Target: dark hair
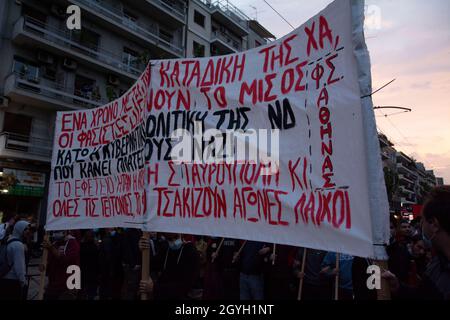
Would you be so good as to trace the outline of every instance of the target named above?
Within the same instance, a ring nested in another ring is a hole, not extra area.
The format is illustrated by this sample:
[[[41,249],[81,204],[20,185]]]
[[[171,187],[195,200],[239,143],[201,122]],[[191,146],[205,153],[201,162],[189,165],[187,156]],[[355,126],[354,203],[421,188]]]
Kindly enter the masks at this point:
[[[410,225],[411,224],[409,220],[405,219],[401,219],[399,223],[399,225],[403,224],[404,223],[408,223]]]
[[[421,234],[418,234],[412,237],[411,236],[411,241],[414,245],[415,244],[419,241],[423,241],[423,238]]]
[[[14,214],[16,213],[10,212],[6,212],[8,213],[4,213],[2,219],[2,223],[6,223],[7,222],[11,219],[14,218],[15,221],[19,220],[18,219],[18,215]]]
[[[426,199],[422,210],[422,214],[425,219],[429,222],[432,218],[436,218],[442,228],[450,235],[450,185],[446,185],[437,187],[431,190]]]

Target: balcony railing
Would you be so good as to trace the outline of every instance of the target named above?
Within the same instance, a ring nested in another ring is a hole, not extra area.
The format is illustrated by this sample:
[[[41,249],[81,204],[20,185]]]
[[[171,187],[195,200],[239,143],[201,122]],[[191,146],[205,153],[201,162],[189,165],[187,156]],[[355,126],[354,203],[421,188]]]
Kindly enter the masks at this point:
[[[25,76],[19,73],[12,73],[6,78],[5,92],[9,94],[8,88],[12,87],[16,89],[23,90],[36,95],[37,98],[44,97],[52,100],[54,105],[62,106],[66,105],[71,109],[78,109],[81,107],[97,107],[108,103],[108,101],[97,94],[93,92],[83,92],[74,88],[67,87],[63,84],[43,79],[42,77],[33,77],[32,80],[29,76]]]
[[[212,32],[211,40],[213,41],[216,39],[220,40],[224,43],[234,51],[241,51],[241,45],[239,42],[228,35],[225,33],[217,30]]]
[[[71,50],[91,58],[91,61],[98,61],[106,64],[112,67],[126,72],[132,74],[132,78],[136,78],[141,74],[145,67],[144,65],[137,67],[131,66],[122,62],[122,57],[104,49],[96,45],[85,43],[81,43],[73,39],[70,31],[65,28],[60,29],[52,27],[40,21],[24,15],[16,24],[15,30],[23,26],[23,30],[29,32],[42,39]]]
[[[406,173],[402,174],[399,174],[399,179],[402,179],[406,181],[411,183],[415,183],[416,180],[415,177],[410,175]]]
[[[38,138],[36,137],[23,135],[15,133],[7,132],[0,132],[0,149],[5,149],[11,151],[17,152],[21,152],[37,156],[46,158],[50,158],[52,153],[52,141],[48,139]]]
[[[401,163],[397,163],[397,168],[400,168],[405,170],[411,175],[415,177],[417,177],[417,175],[415,171],[413,171],[413,169],[406,166],[403,163],[399,162]]]
[[[123,12],[103,1],[89,0],[71,0],[72,3],[84,5],[99,14],[110,19],[119,24],[123,27],[136,33],[153,43],[171,51],[179,56],[183,55],[183,49],[175,44],[167,41],[162,38],[160,34],[158,25],[156,23],[152,25],[143,26],[136,22],[131,21],[123,15]]]
[[[180,5],[177,5],[166,0],[146,0],[152,3],[154,3],[158,5],[168,12],[176,16],[180,19],[184,21],[185,19],[185,12],[180,2],[175,2],[179,4]]]
[[[414,188],[415,187],[405,186],[400,186],[400,190],[404,192],[409,194],[413,194],[415,193]]]
[[[244,13],[231,3],[227,0],[219,0],[211,1],[201,0],[202,2],[211,8],[211,10],[215,10],[216,9],[221,11],[221,12],[243,28],[248,29],[247,21],[250,20]]]

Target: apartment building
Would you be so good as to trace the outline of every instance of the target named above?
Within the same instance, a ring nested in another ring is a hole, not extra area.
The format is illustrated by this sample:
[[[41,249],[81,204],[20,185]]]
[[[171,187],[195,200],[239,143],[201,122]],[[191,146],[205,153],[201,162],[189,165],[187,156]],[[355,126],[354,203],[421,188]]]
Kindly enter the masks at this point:
[[[433,170],[427,170],[423,163],[418,162],[404,153],[396,150],[393,143],[383,134],[379,133],[379,138],[381,155],[389,199],[390,203],[391,211],[399,212],[403,209],[408,209],[415,204],[421,204],[430,190],[437,185],[442,178],[436,178],[434,174]]]
[[[0,5],[0,57],[2,62],[0,66],[0,212],[13,212],[38,218],[45,216],[53,138],[56,112],[96,107],[115,99],[128,89],[141,73],[149,59],[160,59],[222,55],[240,51],[264,44],[275,37],[256,21],[250,19],[228,1],[139,0],[1,0]],[[81,10],[81,30],[69,30],[66,26],[66,8],[70,5],[78,5]]]

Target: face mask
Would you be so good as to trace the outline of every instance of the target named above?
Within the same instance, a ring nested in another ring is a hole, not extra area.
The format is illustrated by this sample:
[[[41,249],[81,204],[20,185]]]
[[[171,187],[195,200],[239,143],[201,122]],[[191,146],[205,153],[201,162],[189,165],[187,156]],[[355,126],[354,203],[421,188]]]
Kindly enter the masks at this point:
[[[172,250],[176,250],[180,249],[183,243],[181,239],[177,239],[177,240],[169,242],[169,248]]]
[[[53,235],[54,242],[55,241],[59,241],[63,239],[64,239],[65,235],[64,236],[64,232],[55,232]]]

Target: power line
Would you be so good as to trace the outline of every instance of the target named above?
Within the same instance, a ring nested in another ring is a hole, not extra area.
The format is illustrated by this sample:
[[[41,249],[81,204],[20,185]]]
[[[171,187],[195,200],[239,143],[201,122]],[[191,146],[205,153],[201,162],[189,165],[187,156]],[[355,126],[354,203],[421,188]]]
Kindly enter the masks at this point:
[[[414,150],[411,145],[413,144],[406,138],[406,137],[395,125],[388,117],[387,115],[380,111],[385,118],[387,119],[390,124],[399,134],[402,138],[403,140],[401,141],[403,145],[411,149],[412,150]],[[406,141],[406,145],[405,143]]]
[[[384,85],[380,88],[373,92],[367,95],[361,97],[361,99],[364,98],[369,97],[375,94],[383,89],[395,81],[396,80],[394,77],[394,79]]]
[[[295,27],[288,21],[274,8],[265,0],[263,0],[275,13],[279,16],[290,26],[291,26],[292,29],[295,29]]]

